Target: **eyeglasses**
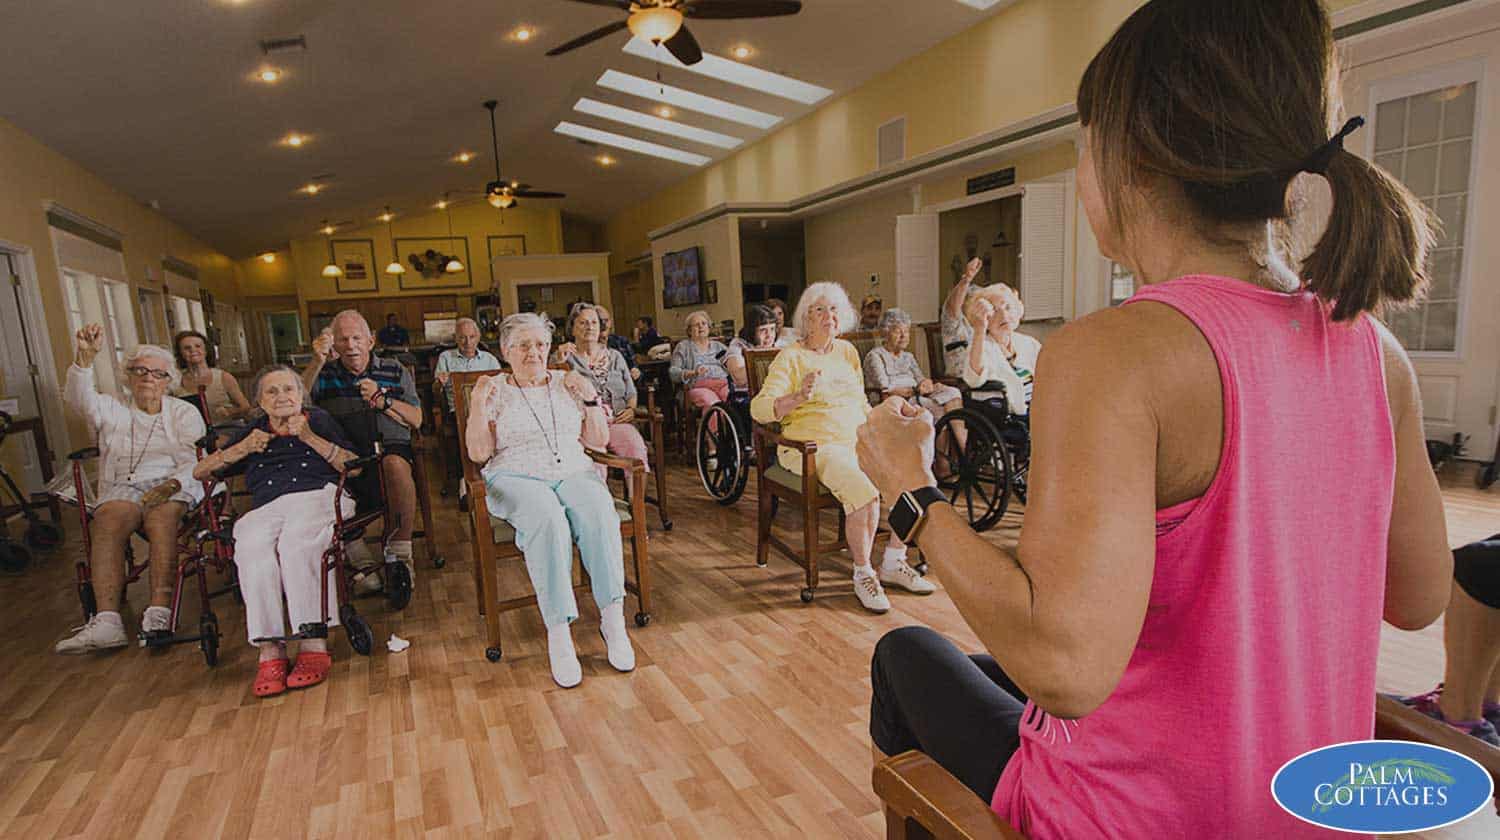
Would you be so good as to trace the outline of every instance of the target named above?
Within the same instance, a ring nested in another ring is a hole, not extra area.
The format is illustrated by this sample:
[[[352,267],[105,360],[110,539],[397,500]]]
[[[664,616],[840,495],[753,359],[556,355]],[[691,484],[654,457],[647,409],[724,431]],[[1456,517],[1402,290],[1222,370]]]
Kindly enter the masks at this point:
[[[172,375],[169,371],[149,368],[142,366],[126,367],[126,372],[137,377],[150,377],[159,381],[165,381],[170,379]]]

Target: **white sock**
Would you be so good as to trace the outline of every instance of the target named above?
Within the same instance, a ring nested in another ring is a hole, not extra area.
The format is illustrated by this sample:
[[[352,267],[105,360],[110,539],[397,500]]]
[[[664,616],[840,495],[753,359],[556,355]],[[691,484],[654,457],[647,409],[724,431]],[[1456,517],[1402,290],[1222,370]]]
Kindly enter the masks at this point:
[[[412,557],[412,542],[409,540],[394,540],[387,543],[386,553],[387,557],[393,557],[398,558],[404,561],[410,561]]]
[[[618,601],[605,606],[601,611],[601,633],[606,642],[608,662],[617,670],[623,672],[633,671],[636,663],[634,651],[627,634],[623,613],[623,601]]]
[[[905,563],[907,552],[906,546],[897,547],[888,545],[884,551],[881,569],[887,572],[894,572],[900,569]]]
[[[101,611],[96,614],[96,620],[102,623],[112,625],[123,628],[123,621],[119,611]]]
[[[875,572],[870,563],[866,562],[865,564],[853,566],[853,575],[855,578],[864,577],[875,577]]]
[[[579,684],[582,678],[581,668],[572,639],[570,624],[565,621],[547,629],[549,660],[554,681],[564,688],[571,688]]]

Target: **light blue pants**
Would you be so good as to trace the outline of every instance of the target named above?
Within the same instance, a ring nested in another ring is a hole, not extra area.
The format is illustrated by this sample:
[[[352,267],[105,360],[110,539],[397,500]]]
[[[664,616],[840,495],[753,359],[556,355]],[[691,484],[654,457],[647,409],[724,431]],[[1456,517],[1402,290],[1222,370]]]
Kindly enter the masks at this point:
[[[517,546],[521,549],[545,625],[550,628],[577,619],[578,611],[572,584],[572,545],[576,542],[598,608],[625,600],[622,542],[618,514],[607,487],[592,470],[558,480],[542,479],[510,472],[486,472],[488,510],[515,528]]]

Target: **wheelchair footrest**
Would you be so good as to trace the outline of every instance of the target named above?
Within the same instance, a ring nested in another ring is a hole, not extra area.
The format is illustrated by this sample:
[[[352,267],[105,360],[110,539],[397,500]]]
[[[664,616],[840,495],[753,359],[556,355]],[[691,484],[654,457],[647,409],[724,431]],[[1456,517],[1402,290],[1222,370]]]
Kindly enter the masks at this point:
[[[298,632],[287,636],[260,637],[252,639],[252,643],[257,644],[275,642],[282,643],[290,641],[298,641],[312,639],[327,639],[329,634],[328,624],[320,622],[301,624]]]
[[[178,635],[168,631],[152,631],[142,635],[139,640],[139,647],[151,649],[160,649],[169,647],[178,644],[199,642],[203,636],[197,634],[193,635]]]

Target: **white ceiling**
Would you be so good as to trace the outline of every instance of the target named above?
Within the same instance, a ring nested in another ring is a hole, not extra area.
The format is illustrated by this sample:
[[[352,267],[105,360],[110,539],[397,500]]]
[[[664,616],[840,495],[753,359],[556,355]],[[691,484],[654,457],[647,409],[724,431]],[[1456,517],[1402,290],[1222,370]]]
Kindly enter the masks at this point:
[[[500,99],[501,160],[504,174],[569,196],[557,202],[565,211],[599,220],[691,174],[693,167],[612,149],[592,149],[552,131],[563,119],[722,158],[731,152],[616,124],[571,110],[581,96],[642,111],[654,104],[595,86],[608,67],[652,79],[657,63],[623,53],[628,33],[620,33],[561,57],[545,58],[544,51],[619,17],[612,9],[555,0],[118,0],[0,0],[6,8],[0,28],[0,115],[141,201],[159,202],[161,211],[225,253],[241,258],[312,234],[321,219],[369,221],[388,203],[399,213],[426,209],[446,190],[480,189],[493,173],[485,99]],[[798,16],[750,21],[692,21],[691,27],[706,52],[724,55],[741,42],[756,49],[747,63],[830,88],[837,95],[991,15],[952,0],[807,0]],[[813,108],[664,66],[662,82],[793,119]],[[258,47],[262,38],[306,36],[306,52],[269,58],[289,73],[276,86],[252,82],[251,73],[267,60]],[[679,121],[753,141],[764,133],[713,118],[681,111]],[[297,187],[330,172],[329,189],[314,198],[297,195]],[[282,148],[277,141],[292,130],[314,137],[301,149]],[[507,35],[523,23],[539,31],[529,43],[514,43]],[[480,154],[466,167],[449,161],[461,148]],[[620,161],[608,170],[593,162],[601,151]]]

